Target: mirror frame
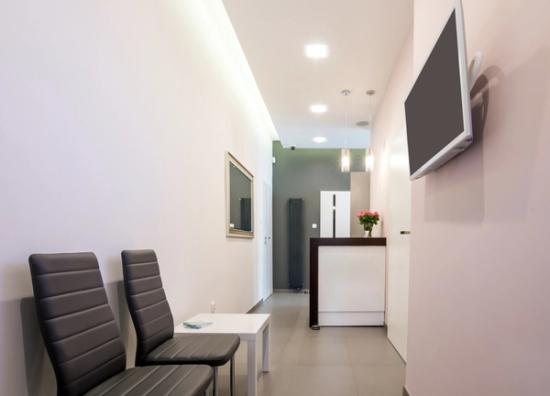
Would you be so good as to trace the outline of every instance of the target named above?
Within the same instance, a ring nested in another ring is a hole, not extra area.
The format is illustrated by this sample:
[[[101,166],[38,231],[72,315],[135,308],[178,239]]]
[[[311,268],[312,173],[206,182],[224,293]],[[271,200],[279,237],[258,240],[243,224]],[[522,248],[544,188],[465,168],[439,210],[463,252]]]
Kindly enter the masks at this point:
[[[254,194],[254,175],[240,163],[229,151],[226,152],[225,181],[226,209],[226,237],[250,238],[254,238],[254,203],[255,199]],[[229,227],[231,210],[230,205],[230,169],[231,163],[246,176],[250,180],[251,196],[252,203],[251,204],[251,231],[246,231]]]

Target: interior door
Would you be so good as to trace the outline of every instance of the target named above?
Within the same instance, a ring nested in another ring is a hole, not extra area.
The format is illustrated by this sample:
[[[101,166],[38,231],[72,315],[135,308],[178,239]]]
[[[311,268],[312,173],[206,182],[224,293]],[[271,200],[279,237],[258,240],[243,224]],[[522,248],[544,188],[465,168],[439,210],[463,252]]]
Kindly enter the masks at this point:
[[[410,244],[409,236],[411,223],[411,183],[409,177],[409,170],[406,131],[403,127],[391,138],[389,144],[388,205],[388,217],[385,221],[385,227],[387,239],[387,315],[386,320],[388,331],[388,337],[402,357],[406,361],[407,345],[408,312],[409,278]]]
[[[273,294],[273,256],[272,223],[272,188],[266,183],[264,183],[264,213],[265,231],[263,243],[264,243],[264,250],[263,248],[264,255],[263,259],[264,265],[264,284],[262,298],[266,299]]]

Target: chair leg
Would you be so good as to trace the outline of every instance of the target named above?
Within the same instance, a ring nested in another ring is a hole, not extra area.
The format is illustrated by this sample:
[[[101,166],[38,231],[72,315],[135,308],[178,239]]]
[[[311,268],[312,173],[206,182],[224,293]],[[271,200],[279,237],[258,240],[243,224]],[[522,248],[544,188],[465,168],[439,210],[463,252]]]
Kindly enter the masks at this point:
[[[230,394],[231,396],[235,396],[236,395],[235,390],[235,360],[234,356],[233,356],[230,361]]]
[[[212,382],[211,382],[205,390],[204,392],[204,396],[211,396]]]
[[[214,396],[218,396],[218,367],[213,367],[214,372],[213,381],[213,394]]]

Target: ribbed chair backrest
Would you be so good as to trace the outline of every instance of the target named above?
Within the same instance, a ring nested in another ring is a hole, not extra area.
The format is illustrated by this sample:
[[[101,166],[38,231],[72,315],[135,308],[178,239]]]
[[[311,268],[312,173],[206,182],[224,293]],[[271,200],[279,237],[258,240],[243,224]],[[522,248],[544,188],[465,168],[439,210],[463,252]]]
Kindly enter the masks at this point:
[[[155,348],[164,342],[172,338],[174,334],[174,323],[170,308],[161,281],[159,266],[155,252],[151,250],[123,250],[122,258],[125,292],[129,309],[137,335],[137,342],[136,365],[142,365],[145,357]]]
[[[32,254],[29,259],[37,314],[44,341],[56,375],[58,391],[58,395],[70,396],[83,394],[92,388],[125,369],[126,357],[118,328],[108,302],[97,260],[93,253],[67,253],[63,254]]]

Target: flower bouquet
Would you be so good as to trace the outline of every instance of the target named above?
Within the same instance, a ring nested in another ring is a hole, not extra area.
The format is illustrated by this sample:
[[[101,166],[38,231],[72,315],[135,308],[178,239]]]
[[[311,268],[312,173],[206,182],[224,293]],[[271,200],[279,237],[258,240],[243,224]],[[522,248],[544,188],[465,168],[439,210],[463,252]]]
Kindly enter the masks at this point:
[[[357,216],[360,224],[362,225],[365,231],[365,236],[372,237],[372,230],[374,225],[378,224],[380,217],[379,213],[375,211],[374,212],[367,210],[359,212]]]

